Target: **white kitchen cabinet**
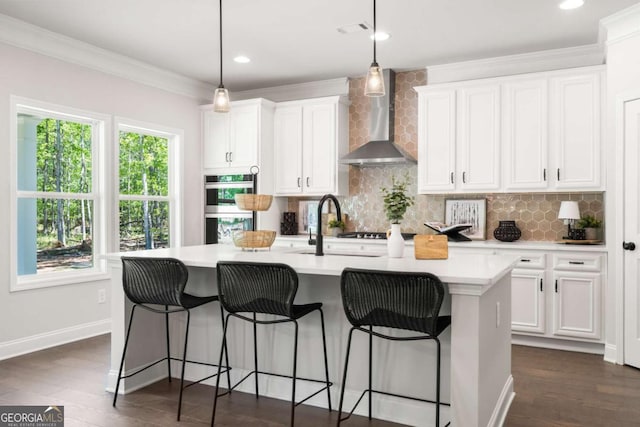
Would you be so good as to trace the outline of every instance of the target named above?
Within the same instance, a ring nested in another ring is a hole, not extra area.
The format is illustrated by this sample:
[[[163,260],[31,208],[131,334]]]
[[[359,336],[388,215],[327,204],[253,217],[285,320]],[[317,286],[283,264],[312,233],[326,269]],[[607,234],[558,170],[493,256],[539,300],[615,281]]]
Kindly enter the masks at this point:
[[[453,88],[448,90],[424,92],[419,94],[418,121],[419,140],[418,149],[418,193],[440,192],[452,192],[455,188],[456,162],[456,92]]]
[[[348,151],[348,109],[346,103],[339,97],[329,97],[309,100],[278,103],[275,114],[275,156],[274,160],[275,180],[275,194],[279,196],[293,196],[297,195],[320,196],[328,193],[345,194],[348,190],[348,167],[339,163],[339,158]]]
[[[599,255],[571,254],[555,254],[554,261],[553,279],[554,283],[553,304],[553,334],[561,337],[584,338],[597,340],[601,339],[602,305],[602,274],[600,270],[603,257]]]
[[[543,78],[529,78],[505,82],[503,86],[503,130],[504,164],[503,173],[505,191],[534,190],[545,190],[548,186],[548,157],[547,153],[548,141],[548,87],[547,80]]]
[[[227,113],[214,113],[212,105],[204,106],[202,110],[203,134],[203,167],[205,174],[224,174],[249,173],[251,166],[256,165],[262,167],[263,153],[267,150],[272,150],[273,109],[275,104],[263,99],[232,102],[231,111]]]
[[[422,194],[437,193],[467,193],[565,191],[603,191],[601,134],[602,66],[574,69],[416,87],[419,96],[418,127],[418,192]]]
[[[480,84],[461,88],[458,92],[458,124],[457,129],[458,135],[457,142],[458,154],[458,187],[462,192],[495,191],[500,189],[500,86],[496,84]]]
[[[543,334],[545,330],[545,270],[540,270],[514,269],[511,276],[512,280],[512,331],[526,332]]]
[[[491,83],[490,85],[474,85],[457,89],[453,88],[432,91],[427,88],[415,88],[419,92],[418,193],[471,192],[494,192],[500,188],[500,103],[500,87]]]
[[[563,75],[551,78],[551,113],[550,117],[551,129],[551,146],[555,148],[555,161],[554,168],[556,181],[555,187],[559,189],[601,189],[601,163],[602,159],[601,146],[601,72],[584,73]]]

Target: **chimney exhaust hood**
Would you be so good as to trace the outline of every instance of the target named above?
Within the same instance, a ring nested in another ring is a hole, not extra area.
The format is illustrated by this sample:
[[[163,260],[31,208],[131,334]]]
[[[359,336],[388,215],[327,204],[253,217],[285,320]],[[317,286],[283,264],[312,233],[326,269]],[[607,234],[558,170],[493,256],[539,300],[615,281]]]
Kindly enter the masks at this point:
[[[371,103],[369,130],[369,141],[352,152],[342,157],[340,161],[343,164],[348,164],[356,166],[371,166],[391,164],[409,164],[417,162],[409,154],[393,143],[394,135],[394,125],[395,77],[395,72],[389,69],[384,69],[383,74],[387,91],[385,95],[380,97],[370,97]]]

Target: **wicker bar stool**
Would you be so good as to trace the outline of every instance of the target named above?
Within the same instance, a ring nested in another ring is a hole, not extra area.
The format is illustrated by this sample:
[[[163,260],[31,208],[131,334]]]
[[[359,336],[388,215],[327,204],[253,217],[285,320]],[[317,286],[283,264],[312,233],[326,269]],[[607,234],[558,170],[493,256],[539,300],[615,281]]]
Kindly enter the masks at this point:
[[[368,394],[368,418],[372,419],[372,393],[380,394],[436,404],[436,427],[439,427],[440,415],[440,405],[451,405],[440,401],[440,368],[441,348],[438,336],[451,324],[451,316],[438,316],[445,292],[443,283],[434,274],[426,273],[393,272],[345,268],[341,277],[341,290],[344,310],[347,318],[352,325],[349,334],[340,396],[338,426],[351,416],[365,394]],[[372,386],[372,346],[374,337],[395,341],[434,340],[437,346],[436,401],[374,390]],[[369,356],[368,387],[362,394],[347,416],[342,417],[342,410],[352,337],[355,330],[361,331],[369,335]],[[373,327],[384,327],[419,332],[418,336],[393,336],[374,331]]]
[[[255,394],[258,399],[258,374],[263,374],[292,379],[291,416],[289,425],[294,426],[295,407],[326,389],[329,412],[331,412],[331,403],[330,388],[332,384],[329,380],[324,318],[321,303],[297,305],[293,304],[298,286],[298,276],[292,268],[286,264],[221,261],[217,263],[217,278],[221,305],[227,312],[223,337],[223,347],[220,354],[220,364],[226,347],[227,333],[230,316],[253,323],[254,353],[254,370],[241,379],[225,393],[219,394],[219,375],[216,381],[216,387],[212,413],[211,425],[214,425],[218,398],[234,389],[251,375],[255,375]],[[257,324],[274,324],[292,322],[295,328],[293,355],[293,371],[291,376],[261,371],[258,368],[257,341]],[[320,314],[324,357],[325,380],[319,380],[297,377],[298,327],[297,320],[317,310]],[[295,402],[296,380],[301,380],[324,384],[322,388],[298,402]],[[278,318],[257,319],[256,314],[274,315]]]
[[[168,378],[171,383],[171,360],[182,360],[180,383],[180,391],[178,405],[177,420],[180,420],[183,393],[184,389],[220,374],[220,369],[214,374],[184,386],[185,364],[190,363],[218,367],[218,365],[202,362],[186,360],[189,327],[190,321],[190,310],[211,302],[218,301],[218,295],[199,297],[184,292],[188,278],[188,271],[186,267],[181,261],[171,258],[122,257],[123,274],[122,278],[124,293],[133,304],[130,315],[118,376],[113,402],[115,408],[121,379],[133,376],[163,361],[167,361]],[[132,373],[123,375],[122,371],[131,331],[135,310],[139,307],[151,312],[165,315],[166,341],[167,356],[148,364]],[[184,351],[181,359],[170,356],[169,314],[186,311],[186,321]],[[227,372],[227,380],[230,385],[228,361],[224,372]],[[221,309],[221,317],[224,326],[224,316]]]

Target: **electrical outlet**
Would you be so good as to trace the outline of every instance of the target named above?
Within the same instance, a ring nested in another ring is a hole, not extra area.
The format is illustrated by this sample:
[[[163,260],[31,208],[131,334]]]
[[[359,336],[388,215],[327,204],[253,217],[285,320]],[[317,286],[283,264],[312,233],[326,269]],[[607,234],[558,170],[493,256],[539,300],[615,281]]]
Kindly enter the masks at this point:
[[[499,327],[501,322],[500,303],[501,302],[496,302],[496,327]]]
[[[106,301],[106,290],[103,288],[102,288],[98,290],[98,303],[101,304],[105,303]]]

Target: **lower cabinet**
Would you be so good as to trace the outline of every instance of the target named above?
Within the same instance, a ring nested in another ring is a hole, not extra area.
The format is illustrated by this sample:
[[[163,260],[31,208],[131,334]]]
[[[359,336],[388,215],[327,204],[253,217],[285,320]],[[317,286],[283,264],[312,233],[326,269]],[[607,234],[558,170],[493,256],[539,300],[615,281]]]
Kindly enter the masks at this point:
[[[583,341],[588,342],[602,342],[602,310],[604,266],[604,255],[598,254],[558,252],[552,253],[525,254],[512,273],[512,330],[514,334]],[[547,268],[547,257],[552,262]]]

